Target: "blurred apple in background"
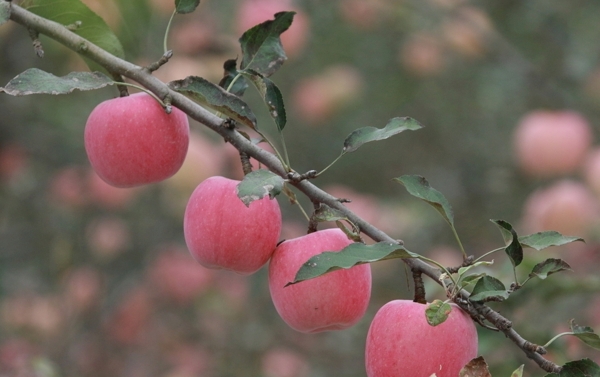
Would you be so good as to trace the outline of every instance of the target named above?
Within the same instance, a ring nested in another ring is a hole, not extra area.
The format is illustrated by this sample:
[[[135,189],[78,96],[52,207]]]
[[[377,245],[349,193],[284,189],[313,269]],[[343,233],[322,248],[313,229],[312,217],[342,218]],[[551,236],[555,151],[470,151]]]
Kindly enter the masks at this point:
[[[339,11],[344,20],[354,26],[360,29],[369,29],[376,25],[380,18],[380,12],[384,4],[379,0],[344,0],[338,2]]]
[[[533,177],[549,177],[558,176],[575,172],[583,162],[592,143],[593,136],[591,128],[587,120],[579,113],[567,110],[557,111],[538,110],[526,114],[519,122],[514,132],[514,144],[517,163],[523,172]]]
[[[599,206],[597,199],[583,183],[566,179],[558,181],[547,187],[536,190],[527,199],[524,205],[523,224],[529,233],[548,230],[555,230],[565,235],[583,237],[587,235],[593,224],[598,222]]]
[[[303,78],[296,86],[292,95],[292,104],[296,114],[300,119],[312,124],[316,124],[324,122],[345,106],[359,98],[364,87],[363,78],[355,67],[343,65],[335,65],[327,68],[321,73],[311,77]]]
[[[78,166],[70,166],[59,169],[50,179],[49,186],[50,200],[55,202],[61,205],[73,208],[80,208],[88,203],[88,194],[85,179],[85,169]]]
[[[141,345],[144,341],[144,334],[147,329],[150,322],[152,311],[152,304],[150,295],[144,287],[140,286],[132,287],[122,295],[116,306],[110,314],[104,324],[109,337],[113,340],[124,345]]]
[[[209,288],[213,279],[213,271],[207,269],[199,265],[190,255],[185,247],[177,245],[163,247],[155,259],[148,268],[148,277],[151,284],[159,295],[180,305],[187,305]]]
[[[119,217],[114,216],[98,217],[90,222],[86,228],[86,236],[88,244],[93,254],[101,261],[107,261],[112,259],[125,250],[130,246],[130,242],[131,234],[127,223]]]
[[[163,184],[166,189],[163,193],[168,203],[168,208],[175,215],[179,217],[183,216],[189,198],[197,186],[207,178],[220,175],[225,169],[227,156],[224,155],[225,144],[217,145],[210,141],[203,133],[193,130],[190,134],[190,141],[186,157],[181,167],[177,173],[170,178],[164,181]]]
[[[595,193],[598,198],[600,198],[600,147],[594,147],[588,154],[586,157],[582,167],[582,174],[585,182],[590,189]]]
[[[100,206],[109,209],[116,210],[125,208],[142,189],[142,187],[130,188],[121,188],[115,187],[107,183],[98,176],[93,169],[90,168],[88,173],[87,186],[90,199]]]
[[[103,285],[103,280],[99,271],[91,266],[81,266],[75,268],[68,273],[64,282],[64,298],[67,306],[72,313],[76,315],[90,310],[91,309],[99,307],[101,300]]]
[[[306,377],[310,376],[310,366],[306,359],[299,354],[286,348],[278,347],[267,351],[263,356],[261,362],[263,375],[266,377]]]
[[[478,58],[484,55],[486,51],[486,34],[490,32],[493,28],[491,20],[487,14],[477,7],[471,6],[462,6],[457,10],[453,11],[453,15],[444,21],[441,26],[441,35],[451,48],[468,58]]]
[[[0,147],[0,181],[10,181],[16,178],[26,170],[29,164],[29,156],[25,148],[21,144],[12,143]]]
[[[433,34],[422,32],[412,34],[405,40],[400,49],[398,57],[399,61],[407,71],[418,77],[434,76],[444,70],[445,64],[445,53],[441,42],[438,37]]]
[[[291,27],[281,35],[282,44],[286,54],[290,59],[299,56],[302,52],[305,46],[309,36],[310,28],[308,16],[301,10],[297,8],[292,0],[241,0],[235,19],[235,25],[238,39],[247,30],[265,21],[274,19],[274,14],[284,11],[296,11]]]

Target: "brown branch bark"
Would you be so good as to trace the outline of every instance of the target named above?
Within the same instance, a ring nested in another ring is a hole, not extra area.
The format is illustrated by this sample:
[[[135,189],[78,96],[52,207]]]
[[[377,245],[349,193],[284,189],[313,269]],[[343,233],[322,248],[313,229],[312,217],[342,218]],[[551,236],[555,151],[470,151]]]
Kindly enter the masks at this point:
[[[196,120],[220,135],[241,153],[245,153],[259,161],[274,173],[286,178],[288,173],[276,156],[255,145],[234,129],[227,126],[224,121],[183,95],[170,89],[167,85],[153,76],[148,69],[138,66],[116,57],[72,32],[65,26],[38,16],[15,4],[11,4],[11,19],[15,22],[45,35],[76,52],[100,64],[113,74],[121,75],[137,82],[161,98],[170,96],[172,104]],[[550,362],[538,353],[531,351],[527,341],[516,332],[508,320],[485,305],[474,304],[468,301],[468,292],[463,291],[457,303],[475,318],[484,318],[494,325],[501,331],[543,369],[549,372],[556,372],[560,370],[559,366]],[[399,242],[350,211],[336,198],[306,180],[289,182],[303,193],[314,203],[323,203],[342,212],[368,236],[374,240],[395,243]],[[438,283],[441,275],[440,270],[417,259],[404,259],[405,263],[414,270],[420,271]]]

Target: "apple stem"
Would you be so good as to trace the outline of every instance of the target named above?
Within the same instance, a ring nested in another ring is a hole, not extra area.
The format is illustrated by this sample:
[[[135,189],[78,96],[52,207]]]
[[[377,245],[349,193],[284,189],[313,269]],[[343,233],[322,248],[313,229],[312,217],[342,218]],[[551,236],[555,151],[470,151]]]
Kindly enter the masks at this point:
[[[124,81],[123,77],[119,74],[111,71],[111,75],[113,79],[116,84],[119,91],[119,96],[121,97],[125,97],[129,96],[129,93],[126,85],[123,85],[122,82]]]
[[[563,336],[568,335],[574,335],[574,333],[572,332],[565,332],[558,334],[551,339],[543,346],[541,347],[546,348],[551,345],[554,341]]]
[[[247,175],[252,172],[252,165],[250,161],[250,157],[247,153],[243,152],[240,151],[239,154],[241,162],[244,175]]]
[[[170,29],[171,25],[175,15],[177,14],[177,10],[175,9],[172,14],[168,22],[165,32],[165,34],[163,42],[164,54],[166,55],[168,51],[167,44],[168,36]]]
[[[114,84],[119,85],[133,87],[142,91],[153,97],[165,110],[166,114],[170,114],[172,109],[170,97],[165,97],[165,101],[162,100],[156,95],[152,92],[145,88],[131,83],[113,81]]]
[[[414,283],[414,297],[413,301],[418,303],[425,304],[427,303],[425,296],[426,295],[424,283],[422,276],[422,271],[416,268],[412,269],[412,275]]]

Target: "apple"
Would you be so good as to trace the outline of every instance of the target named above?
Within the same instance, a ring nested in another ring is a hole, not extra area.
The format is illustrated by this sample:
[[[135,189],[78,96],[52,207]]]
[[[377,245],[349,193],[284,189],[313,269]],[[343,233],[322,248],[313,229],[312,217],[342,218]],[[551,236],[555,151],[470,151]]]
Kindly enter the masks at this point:
[[[111,210],[116,210],[125,208],[130,204],[133,199],[139,192],[140,188],[119,188],[106,183],[93,169],[89,169],[87,180],[87,188],[89,191],[89,197],[99,206]]]
[[[596,195],[598,197],[600,197],[600,147],[594,147],[588,154],[582,167],[582,174],[586,184]]]
[[[292,1],[288,0],[243,0],[239,6],[236,18],[236,29],[239,37],[249,29],[263,22],[274,19],[274,14],[284,11],[296,11],[291,27],[281,35],[281,42],[288,57],[294,57],[299,56],[307,42],[310,27],[309,20],[306,14],[293,5]]]
[[[332,272],[316,278],[285,287],[287,283],[293,281],[298,270],[311,257],[326,251],[338,251],[352,243],[340,229],[325,229],[283,242],[275,249],[269,265],[269,287],[273,303],[281,318],[291,327],[300,332],[309,333],[345,329],[357,323],[363,316],[369,303],[371,288],[371,265],[365,264]]]
[[[162,297],[181,305],[189,305],[194,299],[202,294],[210,287],[213,277],[212,271],[204,268],[196,264],[185,248],[183,251],[176,245],[164,247],[148,269],[148,277],[151,283]]]
[[[514,146],[517,162],[523,172],[534,177],[551,177],[571,173],[578,169],[583,162],[588,152],[593,138],[591,128],[587,120],[579,113],[572,111],[554,111],[538,110],[526,114],[520,121],[514,133]]]
[[[86,152],[93,168],[100,177],[108,183],[117,187],[132,187],[161,181],[175,174],[182,165],[186,155],[189,141],[189,126],[186,114],[173,107],[171,114],[167,114],[155,99],[145,93],[137,93],[129,96],[107,100],[98,105],[91,113],[86,123],[84,135]]]
[[[436,377],[457,377],[463,366],[477,356],[478,346],[477,332],[474,323],[468,315],[454,304],[451,313],[446,321],[435,327],[428,324],[425,315],[426,305],[407,300],[394,300],[381,307],[373,319],[367,335],[365,357],[367,377],[430,376],[435,373]]]
[[[296,113],[302,120],[307,122],[312,125],[322,123],[329,119],[344,107],[357,99],[360,95],[364,87],[364,81],[362,76],[355,68],[345,65],[335,65],[329,67],[319,74],[302,79],[294,89],[293,96],[293,105]]]
[[[562,179],[547,187],[536,190],[528,197],[524,205],[523,223],[528,232],[534,232],[552,230],[557,231],[565,235],[585,237],[591,229],[593,224],[598,221],[599,207],[598,201],[594,194],[583,183],[568,179]]]
[[[404,68],[409,72],[419,77],[426,77],[435,75],[439,73],[443,70],[446,63],[442,44],[438,37],[434,34],[421,32],[410,35],[400,48],[398,59]]]
[[[184,237],[189,250],[193,257],[202,265],[209,268],[230,270],[245,275],[253,273],[262,267],[269,259],[275,248],[279,238],[282,224],[280,207],[275,199],[265,198],[253,201],[248,208],[238,197],[236,187],[239,181],[217,176],[207,179],[198,185],[192,194],[187,204],[184,216]]]
[[[299,354],[291,350],[282,347],[279,347],[268,350],[263,356],[261,362],[263,375],[266,377],[308,377],[310,374],[310,366],[306,359]]]

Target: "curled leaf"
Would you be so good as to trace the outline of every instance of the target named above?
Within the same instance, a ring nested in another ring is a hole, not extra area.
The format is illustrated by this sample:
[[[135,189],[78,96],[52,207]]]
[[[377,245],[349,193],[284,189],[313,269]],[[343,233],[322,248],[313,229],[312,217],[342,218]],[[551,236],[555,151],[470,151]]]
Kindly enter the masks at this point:
[[[586,344],[591,347],[595,349],[600,350],[600,338],[594,331],[591,327],[577,325],[573,318],[570,321],[570,328],[574,335]]]
[[[355,130],[348,136],[344,142],[343,153],[349,153],[355,151],[364,144],[369,142],[383,140],[406,130],[417,130],[423,127],[421,124],[412,118],[408,117],[398,117],[390,120],[384,128],[380,129],[373,127],[366,127]]]
[[[520,265],[523,259],[523,248],[519,241],[518,236],[516,232],[513,228],[511,224],[503,220],[490,220],[493,222],[502,230],[506,240],[508,239],[509,243],[505,250],[511,261],[514,267]],[[506,232],[510,233],[510,237],[506,237]]]
[[[482,356],[480,356],[474,359],[473,359],[463,367],[459,373],[459,377],[492,377],[487,364]]]
[[[395,180],[405,186],[405,187],[410,194],[426,202],[434,207],[454,229],[453,215],[453,211],[449,203],[442,193],[431,187],[428,182],[424,177],[416,175],[405,175],[394,179]]]
[[[54,95],[67,94],[77,90],[93,90],[102,88],[106,86],[114,84],[113,80],[99,72],[72,72],[62,77],[58,77],[52,74],[36,68],[30,68],[9,81],[6,86],[0,89],[8,94],[15,96],[19,96],[35,94],[50,94]]]
[[[185,95],[196,102],[211,108],[222,113],[238,122],[254,129],[256,128],[256,117],[247,104],[237,96],[226,91],[219,86],[214,84],[203,78],[194,76],[190,76],[182,80],[173,81],[168,84],[172,89]]]
[[[529,275],[529,277],[537,277],[541,279],[545,279],[550,275],[554,273],[567,270],[572,270],[569,264],[560,259],[551,258],[537,264],[533,267],[532,271]]]
[[[200,0],[175,0],[176,12],[180,14],[184,14],[193,12],[198,6],[200,4]]]

